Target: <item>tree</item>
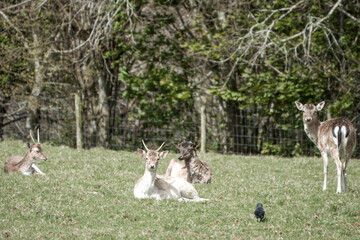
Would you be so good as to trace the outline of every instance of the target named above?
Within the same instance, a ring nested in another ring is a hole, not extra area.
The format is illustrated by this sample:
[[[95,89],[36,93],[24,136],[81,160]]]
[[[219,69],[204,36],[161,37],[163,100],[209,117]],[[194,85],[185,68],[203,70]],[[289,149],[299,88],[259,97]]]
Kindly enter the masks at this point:
[[[359,59],[354,53],[358,51],[356,42],[359,24],[357,3],[343,3],[339,0],[334,2],[310,1],[274,1],[270,3],[265,1],[256,1],[244,2],[230,1],[214,2],[196,1],[198,17],[197,28],[198,37],[185,43],[188,54],[194,57],[194,64],[205,69],[203,62],[211,66],[214,81],[208,89],[214,94],[225,101],[229,119],[227,121],[232,125],[234,116],[242,114],[243,109],[255,109],[265,119],[259,122],[267,122],[270,116],[278,118],[287,118],[296,114],[292,103],[298,99],[302,101],[310,101],[327,100],[331,105],[330,110],[337,115],[340,111],[355,116],[357,106],[351,103],[358,102],[359,97],[357,85],[358,65]],[[250,140],[245,128],[241,135]],[[198,71],[201,76],[206,75]]]
[[[87,106],[84,113],[90,121],[88,126],[90,133],[94,133],[99,144],[105,146],[107,138],[108,112],[107,100],[109,85],[109,75],[104,57],[106,51],[107,43],[111,42],[112,20],[122,8],[130,7],[128,1],[103,1],[99,2],[79,1],[59,1],[55,3],[46,1],[19,1],[15,3],[9,1],[2,3],[0,13],[5,22],[4,26],[15,34],[9,35],[12,40],[19,43],[21,52],[26,52],[26,59],[32,67],[31,78],[24,81],[30,86],[28,101],[28,114],[26,128],[32,129],[39,125],[41,115],[39,98],[45,86],[51,82],[56,85],[65,83],[75,85],[81,90],[83,98],[90,101],[84,101]],[[68,80],[71,75],[76,76],[76,80]],[[66,73],[62,78],[59,73]],[[17,57],[14,61],[20,61]]]

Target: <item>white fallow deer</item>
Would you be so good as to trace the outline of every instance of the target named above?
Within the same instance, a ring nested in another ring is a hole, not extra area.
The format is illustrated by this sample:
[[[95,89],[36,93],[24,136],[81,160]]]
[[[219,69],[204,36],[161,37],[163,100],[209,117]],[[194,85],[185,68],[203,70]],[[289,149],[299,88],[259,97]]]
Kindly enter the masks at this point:
[[[42,149],[40,143],[39,131],[38,129],[37,136],[37,144],[35,141],[30,130],[30,136],[33,142],[33,144],[27,143],[29,149],[25,156],[26,157],[16,156],[12,157],[8,159],[5,163],[4,168],[4,172],[7,173],[15,172],[19,171],[23,174],[26,175],[30,175],[35,174],[46,175],[34,164],[36,159],[40,159],[45,161],[48,159],[47,158],[42,151]]]
[[[319,121],[317,117],[317,111],[320,111],[324,107],[325,103],[324,101],[316,105],[310,104],[303,104],[299,102],[295,102],[297,108],[301,111],[303,111],[303,116],[304,128],[307,135],[316,145],[320,151],[324,162],[324,181],[323,190],[326,190],[327,186],[328,162],[328,156],[331,155],[337,167],[337,193],[341,193],[341,183],[345,192],[346,190],[346,171],[349,160],[356,145],[356,130],[350,120],[343,118],[335,118],[322,122]]]
[[[138,151],[141,156],[146,159],[145,171],[143,176],[139,179],[135,185],[134,190],[134,194],[135,198],[141,199],[148,198],[153,198],[158,200],[167,199],[176,199],[180,201],[205,201],[208,199],[200,198],[194,186],[185,180],[180,178],[161,176],[156,174],[157,169],[159,160],[167,157],[168,151],[159,152],[165,142],[156,150],[152,150],[148,149],[143,140],[142,142],[146,150],[146,151],[139,148]]]

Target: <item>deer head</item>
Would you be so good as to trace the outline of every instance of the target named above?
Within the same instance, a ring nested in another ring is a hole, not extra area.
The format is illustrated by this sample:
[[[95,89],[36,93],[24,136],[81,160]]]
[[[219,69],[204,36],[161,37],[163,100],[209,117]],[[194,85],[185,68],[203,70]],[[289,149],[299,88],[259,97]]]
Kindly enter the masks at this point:
[[[310,104],[304,104],[304,105],[301,103],[296,101],[295,103],[297,108],[301,111],[303,111],[303,122],[306,124],[310,124],[317,121],[317,111],[319,111],[324,107],[325,103],[324,101],[321,102],[315,106],[316,105]]]
[[[182,143],[174,143],[174,146],[181,151],[178,157],[179,160],[185,160],[190,159],[193,155],[194,157],[194,152],[196,152],[197,142],[194,143],[190,142],[183,141]]]
[[[148,149],[146,145],[142,139],[142,142],[146,150],[146,151],[142,149],[138,148],[137,151],[139,152],[140,156],[146,159],[146,169],[150,171],[156,171],[157,169],[158,164],[159,160],[165,158],[167,155],[169,151],[164,151],[159,153],[160,149],[162,148],[165,143],[164,141],[161,146],[156,150],[152,150]]]
[[[33,137],[30,129],[30,136],[33,142],[33,144],[27,143],[29,150],[30,157],[34,159],[38,158],[39,159],[46,161],[47,159],[47,158],[42,151],[42,149],[40,143],[39,128],[37,131],[37,141],[36,143]]]

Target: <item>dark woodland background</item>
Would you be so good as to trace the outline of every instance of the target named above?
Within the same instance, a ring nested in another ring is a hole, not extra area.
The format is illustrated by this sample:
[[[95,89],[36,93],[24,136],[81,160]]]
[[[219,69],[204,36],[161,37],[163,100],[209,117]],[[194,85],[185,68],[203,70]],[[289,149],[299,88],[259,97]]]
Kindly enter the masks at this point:
[[[296,108],[293,102],[311,103],[326,102],[325,109],[320,115],[321,120],[341,116],[349,118],[360,130],[360,35],[360,1],[241,1],[233,0],[201,1],[161,0],[145,1],[115,0],[93,1],[85,0],[69,1],[61,0],[11,1],[5,0],[0,2],[0,139],[13,138],[28,139],[30,129],[40,128],[42,142],[67,145],[77,147],[75,97],[81,108],[80,119],[82,146],[87,148],[98,146],[113,149],[134,149],[141,146],[141,138],[156,144],[166,140],[170,150],[173,142],[185,140],[200,141],[200,126],[201,112],[205,113],[206,129],[206,149],[224,153],[257,154],[274,154],[288,156],[316,154],[317,150],[304,133],[300,112]],[[360,157],[358,148],[355,155]]]

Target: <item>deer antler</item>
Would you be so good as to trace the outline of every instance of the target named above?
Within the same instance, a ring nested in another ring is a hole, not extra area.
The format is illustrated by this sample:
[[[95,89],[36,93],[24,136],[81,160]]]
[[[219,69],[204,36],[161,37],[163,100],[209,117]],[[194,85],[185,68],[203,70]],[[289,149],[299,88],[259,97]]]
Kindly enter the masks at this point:
[[[149,152],[149,150],[146,145],[143,139],[142,142],[147,152],[148,150]]]
[[[166,141],[165,140],[162,144],[157,150],[158,151],[162,148]]]
[[[33,143],[36,143],[32,135],[32,130],[30,128],[30,131],[29,131],[31,139],[32,139]]]

